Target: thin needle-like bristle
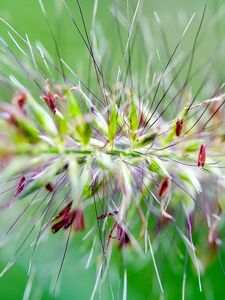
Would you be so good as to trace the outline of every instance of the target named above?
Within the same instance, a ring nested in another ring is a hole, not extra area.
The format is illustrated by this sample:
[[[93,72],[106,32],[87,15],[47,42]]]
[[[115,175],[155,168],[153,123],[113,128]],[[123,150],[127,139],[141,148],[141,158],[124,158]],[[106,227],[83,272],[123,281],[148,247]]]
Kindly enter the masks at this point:
[[[160,289],[162,294],[164,293],[164,290],[162,285],[160,276],[158,270],[155,259],[154,254],[154,253],[151,242],[149,234],[147,235],[149,246],[150,251],[153,263],[157,278]]]

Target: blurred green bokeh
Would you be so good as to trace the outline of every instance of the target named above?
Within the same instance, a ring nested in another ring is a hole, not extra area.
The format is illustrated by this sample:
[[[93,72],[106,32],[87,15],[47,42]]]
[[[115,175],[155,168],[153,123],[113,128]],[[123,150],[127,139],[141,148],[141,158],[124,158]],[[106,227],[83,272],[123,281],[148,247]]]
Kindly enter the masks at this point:
[[[147,264],[140,264],[134,254],[128,253],[133,261],[127,266],[128,272],[128,300],[181,299],[182,278],[184,262],[179,264],[179,260],[174,258],[178,253],[174,253],[175,249],[168,242],[167,249],[160,248],[163,254],[158,257],[164,257],[163,261],[158,261],[156,252],[156,260],[159,266],[163,283],[168,283],[164,286],[165,296],[160,296],[160,292],[152,262],[150,258]],[[75,71],[85,82],[87,75],[89,57],[86,49],[64,9],[59,13],[60,1],[43,0],[47,13],[49,22],[54,31],[62,57]],[[39,40],[57,61],[56,51],[46,23],[37,0],[0,0],[0,16],[8,21],[20,34],[28,33],[31,43]],[[85,270],[85,263],[87,259],[77,236],[71,243],[62,273],[60,285],[60,292],[56,299],[65,300],[74,300],[89,299],[95,281],[96,271],[94,264],[89,270]],[[189,18],[195,10],[200,18],[205,1],[201,0],[169,0],[145,1],[145,14],[149,19],[153,19],[153,12],[156,11],[167,25],[165,30],[170,48],[174,46],[181,32],[177,27],[177,14],[185,13]],[[203,277],[203,292],[199,293],[198,280],[193,266],[189,261],[187,272],[186,300],[202,299],[213,300],[224,298],[224,276],[217,258]],[[17,300],[22,299],[28,278],[27,273],[29,258],[28,252],[25,258],[20,259],[0,280],[0,300]],[[99,0],[99,7],[96,20],[100,23],[111,47],[114,61],[120,61],[120,51],[115,21],[109,9],[114,2],[111,0]],[[57,272],[65,241],[65,237],[61,236],[60,245],[57,245],[57,237],[54,242],[52,236],[47,250],[48,254],[43,254],[49,261],[48,272]],[[53,299],[50,293],[49,282],[37,275],[33,282],[34,292],[30,295],[32,300],[44,300]],[[81,0],[88,28],[90,27],[93,4],[93,0]],[[207,20],[211,18],[225,1],[210,0],[208,5],[207,14]],[[2,247],[0,254],[0,268],[3,269],[13,252],[12,248]],[[0,36],[9,41],[7,27],[0,23]],[[221,25],[211,35],[212,40],[220,37],[225,27]],[[121,285],[123,280],[123,273],[111,272],[112,281],[116,281],[121,277]],[[109,287],[102,292],[102,300],[111,299]],[[213,46],[213,42],[209,42],[208,38],[204,47],[208,44],[206,51]],[[75,8],[75,0],[68,1],[71,8]],[[205,53],[198,52],[197,59],[201,60]],[[165,232],[159,239],[169,239]],[[117,285],[113,285],[114,291],[117,298],[116,289]],[[224,66],[218,65],[218,73]],[[160,37],[156,37],[156,41],[160,44]],[[56,254],[55,265],[51,263],[54,259]],[[187,41],[193,40],[192,34]],[[121,292],[117,299],[122,299]],[[120,265],[119,253],[117,262]],[[4,228],[0,228],[1,233]],[[175,262],[173,265],[173,257]]]

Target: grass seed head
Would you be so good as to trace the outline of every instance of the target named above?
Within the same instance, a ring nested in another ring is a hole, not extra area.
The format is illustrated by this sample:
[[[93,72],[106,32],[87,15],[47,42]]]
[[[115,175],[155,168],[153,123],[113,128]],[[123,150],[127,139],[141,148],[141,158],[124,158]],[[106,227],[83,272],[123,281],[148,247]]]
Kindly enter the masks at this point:
[[[167,246],[168,242],[165,238],[167,230],[173,228],[185,246],[185,252],[179,242],[174,246],[182,259],[189,253],[197,274],[200,278],[200,268],[198,264],[207,246],[215,252],[221,244],[220,233],[225,200],[221,191],[224,187],[224,134],[222,124],[224,120],[224,99],[223,86],[214,86],[211,80],[208,89],[201,90],[207,85],[200,82],[197,89],[195,84],[192,91],[193,78],[196,74],[192,69],[200,30],[203,22],[205,9],[195,37],[192,52],[182,53],[181,59],[177,52],[194,17],[190,19],[168,59],[162,72],[158,72],[158,63],[154,65],[154,56],[146,59],[144,53],[157,52],[161,64],[160,51],[149,51],[149,43],[142,49],[138,48],[138,59],[144,59],[145,70],[141,73],[133,66],[132,59],[133,31],[137,30],[137,39],[146,41],[147,26],[138,15],[139,1],[129,28],[128,38],[122,63],[126,65],[114,73],[113,63],[105,64],[103,51],[106,46],[98,47],[98,36],[93,29],[89,39],[81,8],[77,0],[86,36],[82,36],[82,31],[78,31],[86,45],[93,64],[93,71],[90,66],[89,83],[83,82],[57,52],[60,66],[50,58],[41,46],[34,47],[11,27],[8,28],[29,48],[31,61],[36,67],[32,69],[29,61],[24,65],[16,58],[17,65],[25,82],[30,80],[26,87],[14,77],[10,76],[11,84],[17,93],[0,102],[0,157],[1,177],[8,183],[13,182],[12,186],[0,193],[10,198],[9,202],[1,202],[2,209],[11,206],[27,205],[24,210],[14,221],[5,235],[10,234],[17,222],[24,217],[25,222],[33,226],[20,248],[26,247],[25,242],[34,231],[38,234],[35,242],[30,242],[34,249],[33,255],[48,233],[66,232],[67,237],[65,253],[72,233],[84,232],[82,244],[90,249],[90,242],[94,241],[90,256],[101,248],[103,266],[107,258],[111,258],[114,241],[119,245],[120,251],[136,251],[141,260],[144,251],[152,257],[158,280],[161,286],[160,278],[151,241],[158,239]],[[198,240],[198,252],[193,242],[192,233],[197,235],[200,223],[202,235]],[[206,76],[204,66],[197,74],[203,80]],[[126,25],[129,20],[119,13],[119,17]],[[9,50],[6,58],[9,66],[11,57]],[[22,236],[27,229],[32,226],[25,226],[22,230]],[[100,237],[98,246],[94,245],[98,236]],[[43,64],[47,70],[47,75],[42,70]],[[202,95],[206,94],[207,100],[202,101]],[[18,69],[12,69],[13,74],[17,74]],[[182,74],[188,65],[188,73]],[[78,26],[70,13],[76,28]],[[70,11],[65,2],[66,10]],[[67,75],[68,70],[73,76]],[[7,44],[2,44],[8,50]],[[215,90],[210,89],[211,84]]]

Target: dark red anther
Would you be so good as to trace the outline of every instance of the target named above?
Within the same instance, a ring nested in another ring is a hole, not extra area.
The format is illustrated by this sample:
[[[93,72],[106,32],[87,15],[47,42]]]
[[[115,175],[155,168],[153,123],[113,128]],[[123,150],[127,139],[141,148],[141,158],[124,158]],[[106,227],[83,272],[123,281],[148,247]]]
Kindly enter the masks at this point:
[[[65,226],[66,223],[67,225],[67,219],[62,219],[62,220],[58,222],[53,225],[52,224],[51,230],[53,234],[58,232],[59,230]]]
[[[218,202],[217,204],[218,211],[217,215],[220,216],[222,213],[222,208],[220,204]]]
[[[22,177],[21,178],[18,185],[17,189],[14,195],[14,197],[17,197],[23,190],[25,186],[26,179],[24,176]]]
[[[72,202],[71,202],[59,212],[59,214],[54,217],[51,221],[51,223],[57,222],[51,227],[52,233],[55,233],[59,231],[59,230],[63,228],[66,229],[72,226],[73,230],[76,231],[80,231],[84,229],[85,228],[85,224],[83,211],[79,208],[76,209],[72,211],[71,212]]]
[[[71,202],[59,212],[58,216],[63,216],[70,212],[70,210],[72,206],[72,202]]]
[[[49,192],[52,192],[54,189],[54,185],[53,184],[49,182],[49,183],[46,184],[45,187]]]
[[[182,118],[181,120],[177,120],[176,125],[176,136],[179,137],[181,136],[183,129],[184,122]]]
[[[20,109],[23,109],[27,99],[27,94],[23,92],[20,92],[16,94],[15,95],[13,98],[13,103],[17,105]]]
[[[74,210],[74,215],[73,226],[73,230],[76,231],[80,231],[84,230],[85,226],[84,215],[82,210],[78,208]]]
[[[97,220],[101,220],[106,218],[109,217],[115,216],[119,214],[120,213],[116,210],[112,211],[114,212],[108,212],[101,215],[97,217]]]
[[[219,237],[219,235],[217,229],[217,225],[219,221],[220,217],[222,213],[222,209],[219,203],[218,204],[218,209],[217,216],[212,224],[208,234],[209,246],[211,250],[216,251],[219,245],[221,245],[221,241]]]
[[[69,228],[73,223],[75,218],[75,212],[73,211],[74,212],[70,212],[63,217],[64,224],[63,227],[65,229]]]
[[[158,196],[161,198],[167,195],[170,190],[171,186],[171,179],[169,177],[165,177],[161,182],[158,189]]]
[[[44,100],[49,108],[52,112],[54,115],[56,111],[56,103],[54,95],[53,95],[49,92],[47,92],[43,97]]]
[[[72,205],[72,202],[71,202],[61,210],[56,216],[52,218],[51,223],[52,223],[57,220],[66,215],[69,213]]]
[[[130,243],[130,241],[129,237],[127,233],[122,227],[122,226],[117,223],[117,234],[119,242],[119,248],[122,248],[126,246]]]
[[[201,145],[199,152],[198,161],[198,166],[203,167],[204,167],[206,159],[206,145]]]
[[[117,239],[119,242],[119,248],[122,248],[126,246],[130,243],[130,239],[125,229],[117,222],[115,222],[111,231],[109,235],[109,240],[112,239]],[[115,232],[115,235],[112,234]]]

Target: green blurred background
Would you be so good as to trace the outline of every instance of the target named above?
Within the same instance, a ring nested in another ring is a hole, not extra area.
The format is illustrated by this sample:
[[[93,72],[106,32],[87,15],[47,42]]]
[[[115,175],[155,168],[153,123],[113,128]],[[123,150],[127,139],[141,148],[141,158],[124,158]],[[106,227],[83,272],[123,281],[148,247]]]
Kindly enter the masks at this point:
[[[179,249],[172,246],[169,236],[173,230],[165,230],[159,238],[165,242],[159,249],[162,253],[156,256],[165,292],[164,296],[160,295],[160,291],[151,259],[140,262],[132,251],[127,250],[128,290],[128,300],[181,299],[181,294],[184,260],[175,258],[180,256]],[[89,56],[66,11],[61,7],[60,1],[46,0],[43,2],[46,8],[49,23],[54,32],[59,48],[62,57],[79,76],[86,82],[88,75]],[[45,46],[58,64],[55,47],[39,5],[38,0],[0,0],[0,16],[6,20],[23,35],[27,33],[32,44],[38,40]],[[150,1],[144,0],[143,15],[151,22],[155,24],[153,12],[157,11],[165,27],[165,31],[170,49],[173,48],[182,31],[181,27],[178,23],[179,17],[187,20],[196,11],[197,19],[182,47],[192,47],[193,39],[205,2],[201,0],[164,0]],[[93,262],[89,270],[84,270],[87,257],[79,236],[72,239],[62,273],[59,292],[57,299],[64,300],[76,300],[89,299],[95,281],[96,269]],[[49,281],[47,274],[57,273],[65,241],[65,237],[61,235],[57,238],[49,236],[49,240],[44,249],[39,248],[42,258],[40,265],[41,272],[37,271],[34,281],[30,300],[41,300],[53,299],[49,291],[53,283]],[[202,278],[203,292],[199,292],[197,276],[192,264],[188,262],[187,274],[186,299],[204,299],[211,300],[224,298],[225,278],[218,260],[216,258]],[[0,300],[16,300],[23,299],[28,278],[27,273],[29,258],[29,252],[24,257],[20,258],[16,263],[0,280]],[[122,59],[115,20],[110,10],[114,1],[106,0],[100,0],[96,19],[101,25],[108,44],[111,50],[108,54],[109,60],[109,74],[111,70],[111,58],[116,70]],[[201,49],[197,54],[197,61],[204,60],[215,47],[224,34],[224,22],[220,22],[205,39]],[[124,275],[121,271],[120,252],[115,254],[114,263],[118,265],[118,269],[112,269],[110,276],[114,283],[113,287],[116,299],[122,299],[121,287]],[[0,248],[0,266],[2,270],[12,256],[14,252],[13,246],[8,245]],[[88,29],[90,27],[94,0],[82,0],[81,3]],[[206,24],[222,7],[224,0],[217,1],[211,0],[208,4],[206,20]],[[156,25],[152,25],[152,33],[156,48],[162,49],[161,38]],[[0,22],[0,36],[12,44],[7,33],[8,28]],[[112,299],[108,285],[102,290],[101,300]],[[68,0],[69,5],[77,18],[79,26],[81,24],[74,0]],[[0,93],[2,98],[7,101],[7,97],[15,91],[6,91],[4,87],[0,85]],[[224,64],[220,64],[213,66],[217,74],[224,73]],[[6,67],[1,63],[0,70],[7,75],[11,74]],[[166,60],[162,51],[163,64]],[[142,60],[140,70],[145,64]],[[138,67],[138,58],[134,63]],[[20,51],[12,45],[17,53]],[[136,1],[129,1],[134,5]],[[198,82],[192,84],[198,86]],[[4,227],[0,231],[4,233]]]

